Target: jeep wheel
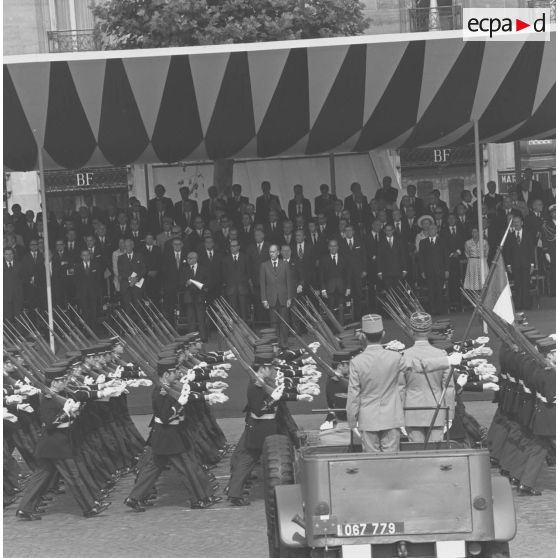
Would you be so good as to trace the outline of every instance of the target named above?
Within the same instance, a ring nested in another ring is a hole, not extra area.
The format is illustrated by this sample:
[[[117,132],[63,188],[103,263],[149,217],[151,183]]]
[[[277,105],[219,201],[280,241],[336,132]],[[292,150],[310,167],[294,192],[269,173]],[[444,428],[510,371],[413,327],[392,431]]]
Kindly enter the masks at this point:
[[[269,551],[270,558],[284,558],[286,549],[281,550],[279,540],[275,494],[275,486],[294,484],[293,452],[289,437],[282,435],[271,435],[266,438],[263,446],[262,455],[263,480]]]
[[[481,557],[484,558],[509,558],[510,556],[509,543],[505,542],[489,542],[484,544],[483,545],[483,551]]]

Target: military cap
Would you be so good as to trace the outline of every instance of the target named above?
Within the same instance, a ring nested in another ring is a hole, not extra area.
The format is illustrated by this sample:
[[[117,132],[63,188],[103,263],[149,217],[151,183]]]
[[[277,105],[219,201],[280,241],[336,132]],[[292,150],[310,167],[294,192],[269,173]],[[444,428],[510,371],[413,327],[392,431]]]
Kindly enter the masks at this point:
[[[44,375],[47,380],[51,381],[65,378],[66,374],[66,367],[55,366],[51,366],[44,369],[43,372]]]
[[[254,360],[254,364],[259,366],[264,365],[271,365],[273,360],[273,353],[263,353],[255,355]]]
[[[379,333],[384,330],[382,318],[379,314],[370,314],[362,316],[362,332],[369,334]]]
[[[419,311],[411,314],[410,321],[410,325],[413,330],[419,332],[426,332],[431,330],[432,324],[432,319],[431,315],[425,312]]]
[[[81,349],[81,355],[84,356],[92,356],[97,354],[100,350],[99,346],[97,345],[92,345]]]
[[[535,330],[536,331],[528,332],[524,333],[524,335],[530,342],[534,344],[537,341],[544,339],[548,336],[546,335]]]
[[[432,343],[433,346],[437,348],[445,351],[449,353],[454,351],[454,347],[452,342],[446,339],[442,339],[444,340],[437,340]]]
[[[82,354],[82,352],[80,351],[70,351],[66,353],[66,358],[74,358],[78,357],[81,358]]]
[[[168,351],[164,350],[166,351],[161,351],[157,354],[157,358],[159,359],[163,359],[172,358],[176,360],[176,352],[172,351]]]
[[[337,363],[346,362],[350,361],[351,357],[351,352],[347,351],[335,351],[333,354],[332,359],[333,363]]]
[[[536,345],[538,349],[541,353],[545,353],[545,354],[551,351],[556,349],[556,341],[552,339],[549,337],[546,338],[541,340],[536,341]]]

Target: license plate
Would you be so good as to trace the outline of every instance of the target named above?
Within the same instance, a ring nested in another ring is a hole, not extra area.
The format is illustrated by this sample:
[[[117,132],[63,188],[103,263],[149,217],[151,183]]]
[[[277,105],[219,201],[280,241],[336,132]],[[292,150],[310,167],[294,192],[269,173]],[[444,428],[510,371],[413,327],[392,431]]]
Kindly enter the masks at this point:
[[[355,523],[337,524],[337,537],[343,537],[383,536],[401,534],[404,533],[404,522],[375,522],[371,523]]]

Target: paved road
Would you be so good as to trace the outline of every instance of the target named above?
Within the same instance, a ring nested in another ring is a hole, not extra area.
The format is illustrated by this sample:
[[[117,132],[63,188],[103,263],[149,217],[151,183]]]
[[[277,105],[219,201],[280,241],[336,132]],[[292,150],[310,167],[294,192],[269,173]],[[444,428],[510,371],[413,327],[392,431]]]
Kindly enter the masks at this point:
[[[80,516],[78,507],[68,495],[60,496],[49,508],[42,521],[33,523],[21,522],[14,518],[15,506],[4,510],[4,554],[10,558],[149,558],[154,556],[200,558],[265,558],[267,554],[264,507],[260,480],[255,481],[251,496],[253,502],[250,507],[239,509],[230,507],[225,503],[208,510],[190,510],[185,507],[186,495],[173,475],[169,473],[162,478],[159,489],[160,496],[155,507],[142,514],[133,513],[121,504],[131,487],[134,479],[130,476],[119,481],[112,497],[113,505],[103,516],[86,520]],[[511,558],[551,558],[555,556],[556,506],[555,469],[545,469],[541,480],[542,496],[529,498],[515,497],[518,528],[517,536],[511,543]],[[468,403],[468,410],[484,424],[488,424],[495,408],[488,402]],[[230,440],[237,440],[243,428],[242,419],[224,419],[219,422]],[[295,417],[301,427],[315,430],[322,417],[304,415]],[[224,460],[215,472],[224,487],[228,473],[228,460]],[[139,416],[134,418],[142,432],[146,431],[148,416]]]

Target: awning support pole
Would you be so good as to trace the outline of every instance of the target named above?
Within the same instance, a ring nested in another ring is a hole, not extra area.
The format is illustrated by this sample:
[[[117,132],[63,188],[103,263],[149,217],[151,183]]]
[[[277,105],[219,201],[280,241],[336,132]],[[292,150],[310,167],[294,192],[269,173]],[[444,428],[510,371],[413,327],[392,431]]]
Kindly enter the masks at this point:
[[[46,185],[44,177],[44,168],[42,146],[37,135],[37,131],[34,130],[38,152],[39,174],[39,186],[41,199],[43,226],[44,259],[46,280],[47,300],[48,318],[50,345],[51,350],[54,355],[56,351],[54,333],[52,291],[50,262],[50,254],[48,232],[48,214],[46,200]]]
[[[484,245],[484,232],[482,207],[484,195],[484,188],[483,175],[481,171],[481,147],[480,145],[478,119],[473,120],[474,130],[475,164],[477,191],[477,212],[479,239],[480,270],[481,274],[481,285],[484,286],[486,275]],[[487,325],[483,320],[483,330],[486,335],[487,332]]]

